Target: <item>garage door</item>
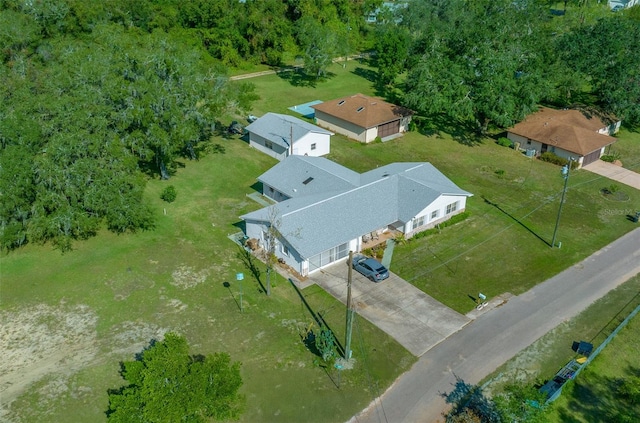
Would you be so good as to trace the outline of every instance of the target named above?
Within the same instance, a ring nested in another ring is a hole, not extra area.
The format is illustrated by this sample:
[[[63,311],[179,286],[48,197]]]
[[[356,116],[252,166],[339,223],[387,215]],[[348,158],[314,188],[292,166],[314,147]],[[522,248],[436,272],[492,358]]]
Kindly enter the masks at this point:
[[[398,133],[400,129],[400,119],[398,119],[398,120],[384,124],[378,126],[378,135],[381,139],[382,138]]]
[[[600,157],[601,150],[597,150],[585,156],[584,157],[583,161],[582,166],[584,166],[590,163],[597,161]]]

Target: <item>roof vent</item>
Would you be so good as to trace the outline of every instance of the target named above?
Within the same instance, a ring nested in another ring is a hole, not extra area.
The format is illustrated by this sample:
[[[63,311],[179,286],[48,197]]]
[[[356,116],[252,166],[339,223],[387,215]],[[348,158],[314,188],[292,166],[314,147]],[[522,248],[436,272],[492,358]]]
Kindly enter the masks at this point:
[[[303,181],[303,184],[306,185],[310,183],[314,178],[312,177],[311,177],[307,178],[307,179]]]
[[[359,113],[360,112],[364,110],[364,107],[359,107],[356,111]]]

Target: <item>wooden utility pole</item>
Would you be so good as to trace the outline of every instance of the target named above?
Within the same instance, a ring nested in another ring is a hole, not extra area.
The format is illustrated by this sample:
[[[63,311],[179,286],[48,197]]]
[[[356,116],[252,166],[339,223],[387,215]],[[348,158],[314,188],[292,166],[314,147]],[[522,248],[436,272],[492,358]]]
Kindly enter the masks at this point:
[[[352,335],[353,315],[353,310],[351,304],[352,299],[351,288],[352,281],[353,253],[351,250],[349,253],[348,263],[347,302],[346,327],[345,357],[347,360],[351,358],[351,347],[350,349]]]

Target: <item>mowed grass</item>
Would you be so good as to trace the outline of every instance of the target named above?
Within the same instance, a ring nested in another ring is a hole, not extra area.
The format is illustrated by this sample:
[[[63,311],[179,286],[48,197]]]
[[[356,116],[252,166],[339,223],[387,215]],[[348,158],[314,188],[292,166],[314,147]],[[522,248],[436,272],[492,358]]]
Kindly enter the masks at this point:
[[[356,367],[339,375],[335,369],[317,367],[317,357],[305,349],[299,336],[314,320],[293,287],[279,276],[269,299],[238,257],[238,250],[226,235],[239,231],[239,216],[260,206],[246,197],[258,176],[277,162],[236,139],[219,141],[226,153],[210,155],[197,162],[187,162],[170,181],[149,181],[147,195],[157,214],[156,230],[119,236],[105,232],[95,238],[75,244],[75,251],[63,255],[47,246],[30,246],[2,257],[2,312],[9,316],[26,307],[43,304],[64,309],[83,303],[96,315],[95,344],[101,352],[79,371],[43,378],[14,403],[11,411],[24,421],[63,422],[105,421],[107,389],[120,387],[119,360],[131,360],[135,351],[122,351],[112,346],[119,335],[133,333],[131,343],[151,340],[150,334],[171,330],[186,334],[194,353],[229,352],[233,360],[241,361],[247,406],[242,422],[323,422],[344,421],[367,405],[416,360],[386,335],[359,317],[356,321],[353,345]],[[365,146],[334,136],[330,158],[360,172],[395,161],[429,161],[473,196],[467,204],[472,217],[437,234],[397,247],[391,269],[452,308],[465,313],[474,305],[468,296],[483,292],[491,296],[506,292],[517,294],[578,261],[635,227],[618,212],[640,202],[638,191],[621,187],[630,198],[626,203],[610,202],[599,193],[612,182],[582,170],[572,173],[558,237],[563,243],[562,249],[549,249],[562,186],[558,167],[526,158],[489,140],[472,147],[460,144],[447,135],[427,136],[412,132],[398,140]],[[363,64],[353,62],[332,67],[333,77],[314,86],[293,86],[291,80],[275,74],[253,80],[261,97],[252,113],[260,115],[269,111],[287,113],[287,107],[316,99],[325,100],[358,92],[374,94],[370,69]],[[344,306],[315,286],[301,291],[311,308],[324,316],[340,340],[344,341]],[[179,192],[176,202],[167,205],[158,198],[162,190],[171,183]],[[237,272],[244,272],[243,293],[244,313],[240,313]],[[64,389],[50,393],[56,378],[63,381]],[[627,154],[638,153],[630,142]],[[142,328],[136,338],[134,328]]]
[[[367,95],[375,95],[375,89],[372,82],[375,70],[363,62],[351,60],[343,67],[343,63],[331,65],[328,70],[329,77],[325,80],[316,82],[304,80],[297,72],[285,72],[275,75],[269,75],[249,80],[256,85],[260,98],[253,106],[253,114],[257,116],[270,112],[289,114],[301,118],[301,116],[289,110],[290,107],[316,100],[325,101],[344,96],[359,93]]]
[[[640,376],[640,364],[638,358],[638,351],[640,351],[640,318],[637,314],[616,336],[613,340],[586,368],[579,376],[564,389],[561,396],[551,405],[548,419],[549,423],[571,421],[577,423],[587,423],[597,421],[613,421],[613,417],[619,412],[626,411],[626,416],[640,416],[640,403],[631,404],[620,401],[618,390],[621,380]]]
[[[118,374],[120,360],[129,360],[153,339],[150,335],[172,330],[186,335],[195,354],[227,351],[234,360],[242,362],[243,392],[247,398],[247,408],[241,422],[326,422],[343,421],[362,409],[414,362],[415,358],[381,331],[359,317],[355,325],[353,343],[355,367],[338,375],[336,369],[318,367],[318,358],[303,346],[301,336],[314,320],[295,289],[279,275],[276,279],[271,297],[267,297],[238,256],[239,249],[226,236],[237,231],[238,216],[261,206],[247,198],[256,177],[274,164],[272,159],[249,148],[245,142],[235,139],[218,141],[225,147],[225,154],[212,154],[197,162],[189,162],[169,181],[150,180],[147,193],[157,216],[157,227],[152,231],[117,236],[106,232],[90,240],[76,243],[74,251],[64,254],[52,250],[50,246],[29,246],[2,257],[2,314],[9,318],[22,310],[42,303],[65,311],[81,303],[97,316],[92,347],[100,351],[81,368],[74,371],[63,368],[41,379],[11,405],[11,413],[20,421],[67,422],[106,421],[107,391],[125,384]],[[343,345],[345,329],[345,307],[316,286],[301,292],[313,311],[322,314]],[[169,184],[175,185],[178,195],[176,201],[170,204],[161,201],[158,194]],[[238,271],[246,275],[242,288],[244,313],[239,312],[240,288],[235,276]],[[51,337],[65,337],[52,326]],[[264,267],[258,263],[264,285]],[[142,345],[133,351],[128,343]],[[82,348],[72,354],[84,354]]]
[[[507,383],[518,381],[531,385],[540,386],[553,377],[558,370],[576,356],[571,347],[573,342],[584,341],[591,342],[596,349],[613,331],[640,303],[640,275],[637,275],[593,304],[577,316],[559,326],[542,337],[502,366],[482,382],[487,393],[498,392]],[[593,362],[588,365],[575,381],[565,386],[560,397],[550,405],[546,422],[583,422],[610,421],[605,412],[624,406],[617,400],[615,390],[615,379],[623,377],[633,371],[637,373],[640,366],[637,352],[640,347],[638,333],[640,320],[637,315],[615,338]]]
[[[395,249],[391,269],[416,286],[457,311],[465,313],[475,306],[472,298],[481,292],[490,297],[508,292],[517,295],[586,257],[637,226],[625,216],[640,204],[640,191],[616,182],[620,190],[628,197],[623,201],[613,201],[602,195],[601,190],[614,182],[584,170],[571,171],[556,240],[562,243],[561,248],[550,248],[564,183],[558,166],[531,159],[509,148],[499,146],[491,138],[472,146],[456,142],[449,135],[425,136],[418,133],[408,133],[404,137],[384,143],[363,145],[333,136],[331,158],[359,172],[396,161],[429,161],[462,188],[475,195],[466,202],[470,217],[457,225],[445,228],[439,233],[411,241]],[[621,144],[629,157],[640,157],[640,144],[628,139],[636,136],[624,131],[621,135]]]

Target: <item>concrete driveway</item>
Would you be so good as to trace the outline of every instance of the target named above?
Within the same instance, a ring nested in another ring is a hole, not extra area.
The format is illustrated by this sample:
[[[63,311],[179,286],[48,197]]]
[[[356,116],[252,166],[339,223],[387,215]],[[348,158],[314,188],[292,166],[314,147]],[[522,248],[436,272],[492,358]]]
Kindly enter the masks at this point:
[[[471,319],[450,309],[391,272],[389,278],[379,283],[372,282],[353,270],[352,287],[352,301],[357,313],[371,322],[396,340],[415,356],[420,356],[449,336],[464,327]],[[346,305],[348,266],[344,261],[328,267],[319,272],[313,274],[308,278]]]
[[[582,167],[583,169],[619,182],[637,189],[640,190],[640,174],[605,161],[599,160]]]

